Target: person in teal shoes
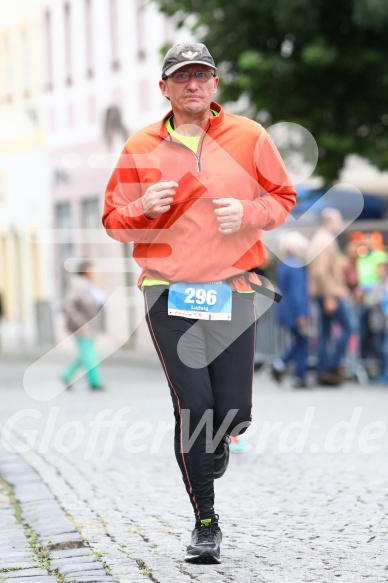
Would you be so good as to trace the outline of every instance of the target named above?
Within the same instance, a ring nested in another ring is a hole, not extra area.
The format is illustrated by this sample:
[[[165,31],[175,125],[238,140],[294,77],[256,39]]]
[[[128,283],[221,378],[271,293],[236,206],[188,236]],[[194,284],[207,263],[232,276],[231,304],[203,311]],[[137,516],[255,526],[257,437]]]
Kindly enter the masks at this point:
[[[93,280],[94,276],[91,262],[85,261],[79,265],[78,273],[71,282],[64,304],[63,309],[65,316],[67,330],[72,333],[76,343],[78,353],[75,360],[61,372],[60,377],[69,389],[75,374],[81,368],[85,368],[86,376],[90,389],[95,390],[101,389],[102,385],[95,339],[101,328],[101,319],[99,315],[104,303],[104,295],[101,289]]]

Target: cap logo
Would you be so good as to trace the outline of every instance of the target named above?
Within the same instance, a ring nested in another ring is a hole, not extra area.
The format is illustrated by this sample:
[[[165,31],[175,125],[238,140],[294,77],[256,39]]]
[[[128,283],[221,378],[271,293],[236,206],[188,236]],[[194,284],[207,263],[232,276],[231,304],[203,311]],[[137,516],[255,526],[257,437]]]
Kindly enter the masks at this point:
[[[189,60],[194,59],[198,54],[199,56],[199,52],[194,52],[190,50],[186,52],[182,52],[181,54],[184,58],[191,59]]]

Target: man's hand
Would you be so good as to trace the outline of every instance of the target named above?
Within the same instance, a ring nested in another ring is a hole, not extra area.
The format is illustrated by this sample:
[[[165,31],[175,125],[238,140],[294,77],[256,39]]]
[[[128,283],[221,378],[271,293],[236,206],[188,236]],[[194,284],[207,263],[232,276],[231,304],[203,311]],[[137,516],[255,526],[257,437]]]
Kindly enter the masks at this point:
[[[222,234],[228,235],[240,230],[243,217],[243,206],[240,200],[232,198],[220,198],[222,199],[213,200],[213,202],[217,207],[214,212],[216,214],[219,225],[218,229]]]
[[[303,336],[307,336],[308,334],[308,318],[305,316],[299,316],[296,321],[297,327],[298,332]]]
[[[303,329],[307,328],[308,324],[308,320],[306,316],[299,316],[296,321],[298,329]]]
[[[171,181],[167,182],[163,182],[157,183],[149,187],[142,198],[142,202],[143,212],[146,217],[150,219],[153,219],[170,210],[175,192],[174,187],[178,186],[177,182]]]
[[[337,299],[333,297],[327,297],[324,299],[323,306],[323,310],[325,314],[330,315],[335,313],[337,309],[338,305]]]

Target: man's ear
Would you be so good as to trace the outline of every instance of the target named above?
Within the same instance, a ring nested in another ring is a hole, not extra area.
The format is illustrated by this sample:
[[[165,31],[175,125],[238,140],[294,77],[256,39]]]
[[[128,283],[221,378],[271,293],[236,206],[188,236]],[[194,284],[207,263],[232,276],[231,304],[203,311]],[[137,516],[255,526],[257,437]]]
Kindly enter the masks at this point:
[[[218,84],[219,80],[219,77],[215,77],[214,80],[213,93],[214,95],[217,91]]]
[[[164,80],[160,80],[159,83],[159,87],[162,94],[162,95],[168,99],[169,99],[169,93],[167,85],[165,81]]]

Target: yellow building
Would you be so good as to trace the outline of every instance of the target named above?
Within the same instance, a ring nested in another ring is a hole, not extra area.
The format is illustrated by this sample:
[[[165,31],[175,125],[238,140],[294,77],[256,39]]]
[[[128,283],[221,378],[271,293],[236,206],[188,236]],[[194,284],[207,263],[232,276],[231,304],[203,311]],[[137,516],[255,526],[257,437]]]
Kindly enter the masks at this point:
[[[39,0],[0,0],[0,220],[0,290],[4,314],[2,347],[16,347],[30,346],[36,342],[50,340],[49,326],[43,324],[43,311],[47,320],[48,308],[47,299],[50,295],[50,280],[47,276],[50,258],[50,250],[40,243],[40,228],[50,228],[50,216],[48,167],[44,148],[44,137],[42,115],[43,79],[43,62],[41,9]]]

